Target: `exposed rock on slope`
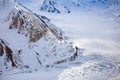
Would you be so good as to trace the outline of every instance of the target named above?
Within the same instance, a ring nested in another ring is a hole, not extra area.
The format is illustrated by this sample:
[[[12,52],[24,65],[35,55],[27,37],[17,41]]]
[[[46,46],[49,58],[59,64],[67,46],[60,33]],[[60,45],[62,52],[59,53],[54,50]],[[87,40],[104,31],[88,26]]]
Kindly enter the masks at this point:
[[[95,8],[99,9],[100,8],[105,9],[103,8],[108,8],[112,5],[118,5],[120,2],[119,0],[44,0],[44,1],[40,7],[40,10],[43,11],[55,13],[62,13],[66,12],[69,13],[75,9],[78,8],[82,9]]]
[[[13,4],[12,5],[8,7],[12,8],[9,11],[9,13],[6,9],[7,14],[6,18],[2,18],[6,21],[0,25],[4,26],[2,27],[0,27],[1,30],[0,35],[1,39],[2,37],[0,44],[0,58],[2,62],[0,62],[1,67],[0,68],[1,71],[6,71],[6,69],[12,70],[11,69],[16,66],[21,69],[25,68],[29,68],[31,70],[35,70],[40,68],[40,66],[47,66],[47,67],[51,65],[62,63],[63,60],[66,60],[63,62],[70,61],[74,61],[78,55],[80,49],[74,47],[71,43],[65,42],[63,38],[62,31],[56,27],[48,21],[41,16],[32,12],[24,7],[13,1],[11,1],[9,2]],[[3,40],[10,44],[9,45],[3,44]],[[10,61],[11,62],[7,62],[6,59],[7,57]],[[2,14],[2,15],[6,16],[3,14]],[[24,35],[26,36],[23,36]]]
[[[60,1],[52,0],[44,0],[44,1],[40,9],[41,11],[45,11],[55,13],[62,13],[60,12],[64,11],[68,13],[70,13],[70,8],[74,6],[75,8],[76,4],[71,0],[58,0]]]
[[[0,40],[0,56],[3,56],[5,54],[7,60],[10,60],[12,67],[13,67],[17,66],[15,62],[14,63],[13,55],[13,51],[9,48],[11,47],[7,47],[9,46],[1,39]],[[6,61],[6,63],[7,63],[7,62]]]

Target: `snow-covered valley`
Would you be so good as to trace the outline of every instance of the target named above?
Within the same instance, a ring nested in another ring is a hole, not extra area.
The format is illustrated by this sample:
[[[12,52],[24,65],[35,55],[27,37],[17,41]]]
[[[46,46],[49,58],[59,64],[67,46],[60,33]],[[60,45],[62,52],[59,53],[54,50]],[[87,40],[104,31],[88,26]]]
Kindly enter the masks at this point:
[[[29,42],[29,37],[25,37],[24,33],[18,34],[18,33],[17,29],[8,29],[9,23],[3,21],[5,14],[1,13],[0,20],[0,26],[4,26],[0,28],[0,38],[1,42],[0,44],[4,45],[2,42],[2,40],[11,48],[16,56],[21,58],[22,61],[17,60],[20,58],[13,60],[16,61],[23,67],[13,68],[12,69],[9,62],[8,61],[6,66],[2,65],[6,63],[2,61],[4,57],[0,57],[1,62],[0,64],[0,68],[3,72],[0,76],[0,80],[120,80],[120,12],[119,5],[117,6],[111,6],[110,8],[104,9],[97,9],[93,8],[87,9],[78,9],[72,10],[69,14],[67,13],[55,14],[57,13],[50,13],[39,11],[40,10],[36,7],[35,3],[38,4],[39,0],[33,3],[25,2],[24,5],[25,6],[32,11],[36,13],[47,17],[50,21],[50,23],[46,21],[46,18],[45,20],[47,24],[50,28],[48,27],[49,32],[41,38],[36,42]],[[62,35],[63,39],[61,42],[58,38],[57,39],[55,34],[50,30],[55,29],[59,32],[57,32],[57,37],[60,37],[60,28],[62,31]],[[18,56],[16,52],[21,49],[23,53]],[[25,14],[35,15],[32,13],[30,13],[25,9],[27,13],[23,12],[23,16]],[[37,16],[32,16],[29,20],[34,19],[38,20]],[[44,25],[45,24],[40,21],[40,25]],[[53,27],[54,26],[49,23],[55,24],[54,25],[58,28]],[[8,67],[10,67],[11,68],[5,69]],[[5,53],[4,56],[5,58]]]
[[[120,23],[112,17],[105,15],[104,15],[98,11],[99,12],[88,11],[76,12],[76,11],[69,14],[51,14],[46,14],[46,16],[50,18],[51,22],[55,24],[58,27],[64,31],[65,36],[66,40],[67,40],[74,43],[76,45],[87,50],[94,51],[101,50],[97,52],[99,53],[100,51],[100,54],[105,51],[108,51],[105,53],[111,53],[109,54],[116,52],[114,53],[118,52],[117,55],[120,51],[120,45],[119,47],[120,41],[120,36],[119,38],[120,32]]]

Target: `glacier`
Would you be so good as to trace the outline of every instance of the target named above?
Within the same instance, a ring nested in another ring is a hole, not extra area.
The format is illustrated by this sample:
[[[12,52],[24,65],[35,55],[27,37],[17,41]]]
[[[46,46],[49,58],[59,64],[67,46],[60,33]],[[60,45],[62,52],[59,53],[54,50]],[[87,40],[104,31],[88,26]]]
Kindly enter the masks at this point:
[[[18,0],[19,4],[16,2],[10,4],[9,8],[0,9],[6,14],[1,13],[0,19],[1,25],[0,30],[0,46],[1,52],[3,56],[0,59],[3,62],[0,62],[0,79],[3,80],[34,80],[32,79],[38,80],[42,79],[43,80],[120,80],[120,41],[119,34],[120,36],[120,15],[119,0],[58,0],[60,1],[54,0],[33,0],[25,2]],[[18,67],[11,66],[12,62],[9,57],[7,62],[6,60],[7,52],[5,47],[8,46],[12,51],[13,56],[13,60]],[[59,14],[55,14],[57,13],[52,11],[54,7],[61,12]],[[45,8],[45,9],[49,11],[41,11],[41,6]],[[49,1],[51,1],[55,3],[53,6]],[[39,35],[39,31],[44,33]],[[48,7],[44,6],[42,5],[47,5]],[[33,29],[29,28],[33,27]]]

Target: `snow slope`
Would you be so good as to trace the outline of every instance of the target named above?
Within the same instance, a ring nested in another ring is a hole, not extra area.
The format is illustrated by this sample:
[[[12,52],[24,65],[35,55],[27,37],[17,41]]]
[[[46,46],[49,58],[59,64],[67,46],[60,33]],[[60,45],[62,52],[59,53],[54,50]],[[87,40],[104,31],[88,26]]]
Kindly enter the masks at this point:
[[[76,45],[82,48],[89,50],[86,54],[92,51],[96,51],[101,54],[103,50],[103,54],[112,53],[112,52],[117,54],[118,53],[120,52],[119,50],[120,46],[119,47],[120,41],[119,43],[120,39],[119,37],[120,33],[120,26],[119,22],[120,20],[118,16],[117,15],[119,15],[119,11],[118,11],[113,8],[112,8],[108,10],[103,11],[105,10],[100,11],[102,10],[85,11],[79,12],[81,11],[74,11],[69,14],[56,14],[42,13],[45,15],[50,18],[52,23],[53,23],[58,27],[64,31],[65,36],[68,41],[72,42]],[[114,15],[115,13],[116,15]]]
[[[3,6],[1,10],[2,11],[5,13],[0,13],[1,14],[0,19],[0,34],[1,44],[2,50],[0,54],[4,54],[0,56],[0,70],[1,74],[8,72],[15,69],[14,68],[20,69],[18,70],[22,71],[33,71],[38,70],[41,66],[48,67],[52,66],[65,62],[70,61],[68,62],[74,61],[77,56],[79,48],[73,46],[72,44],[65,41],[63,36],[62,31],[49,22],[47,18],[45,16],[41,16],[37,14],[34,13],[16,2],[10,0],[8,3],[4,3],[6,4],[6,7]]]
[[[55,13],[67,13],[65,12],[69,13],[76,9],[80,10],[81,9],[92,9],[90,8],[94,9],[95,8],[100,9],[104,9],[108,8],[112,5],[118,5],[119,4],[119,0],[44,0],[43,4],[40,6],[40,11],[43,11]]]
[[[29,37],[25,37],[21,32],[21,34],[17,34],[18,29],[8,29],[9,23],[7,23],[7,27],[5,23],[1,24],[2,26],[6,26],[6,27],[0,27],[0,35],[4,41],[10,43],[9,47],[16,51],[16,47],[17,49],[18,50],[22,49],[23,53],[22,51],[21,57],[23,62],[22,64],[27,68],[22,68],[22,70],[14,69],[10,71],[7,70],[9,69],[3,69],[7,71],[8,71],[8,72],[0,76],[3,80],[19,80],[19,78],[22,80],[38,80],[42,79],[47,80],[87,80],[120,80],[120,44],[120,36],[119,38],[120,33],[120,29],[119,6],[111,6],[107,9],[101,10],[97,9],[90,9],[93,11],[80,10],[82,11],[74,10],[69,14],[52,14],[43,12],[39,12],[39,10],[33,9],[31,8],[34,3],[29,5],[25,4],[32,10],[39,14],[41,14],[47,16],[53,24],[54,24],[63,31],[65,36],[64,37],[67,42],[66,44],[63,40],[61,41],[60,41],[54,37],[54,39],[50,37],[50,39],[46,39],[46,35],[36,42],[30,42],[29,44]],[[70,59],[70,56],[74,54],[76,52],[77,48],[72,48],[73,45],[81,48],[83,48],[77,51],[78,53],[77,57]],[[42,65],[44,66],[38,66],[40,65],[38,60],[42,61]],[[7,37],[8,34],[12,34],[8,36]],[[63,62],[62,64],[57,64],[60,63]],[[48,64],[52,64],[53,65],[48,65]],[[38,71],[39,72],[34,72],[34,71]],[[13,43],[13,39],[14,37],[14,41]],[[23,43],[21,44],[18,43]],[[27,67],[29,66],[30,68]]]
[[[107,63],[104,59],[103,61],[89,61],[85,63],[78,67],[74,67],[64,70],[58,78],[58,80],[110,80],[110,78],[112,78],[118,75],[119,74],[119,70],[120,68],[118,68],[117,63],[113,64],[113,63],[108,61]],[[119,80],[120,78],[116,79],[113,80]]]
[[[120,0],[32,0],[28,1],[30,0],[25,1],[25,2],[21,0],[17,0],[17,1],[25,6],[31,10],[34,10],[36,12],[41,12],[43,11],[53,13],[69,13],[74,11],[77,10],[77,11],[86,10],[86,11],[89,10],[97,9],[98,10],[105,10],[109,8],[111,8],[111,6],[119,6],[120,2]],[[114,9],[116,9],[115,7]]]

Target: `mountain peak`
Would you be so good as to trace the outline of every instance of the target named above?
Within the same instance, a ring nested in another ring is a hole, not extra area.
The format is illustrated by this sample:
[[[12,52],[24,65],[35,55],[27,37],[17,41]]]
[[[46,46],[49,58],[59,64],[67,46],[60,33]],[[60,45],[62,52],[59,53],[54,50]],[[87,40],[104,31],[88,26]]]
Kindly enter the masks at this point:
[[[44,0],[44,1],[40,7],[40,11],[44,11],[54,13],[62,13],[66,12],[69,13],[75,9],[77,8],[80,9],[86,9],[93,8],[94,9],[95,8],[100,9],[104,9],[108,8],[112,5],[116,5],[119,4],[120,1],[118,0]]]
[[[21,5],[13,1],[12,7],[10,10],[5,10],[8,14],[1,13],[4,17],[1,19],[3,20],[2,24],[0,23],[2,25],[0,28],[1,32],[0,33],[1,42],[0,43],[0,55],[2,62],[0,62],[0,70],[1,68],[3,72],[3,68],[6,67],[11,69],[12,68],[15,66],[17,66],[19,68],[28,68],[38,69],[41,66],[49,66],[62,63],[68,61],[73,61],[77,57],[76,55],[79,49],[74,48],[74,47],[71,43],[65,42],[62,31],[54,25],[50,23],[50,21],[44,16],[39,15],[33,12]],[[7,42],[9,44],[5,45],[2,43],[3,40]],[[8,57],[8,52],[11,57]],[[5,49],[9,49],[7,50],[5,52]],[[6,58],[9,60],[8,62],[6,59]],[[2,64],[5,63],[6,65]],[[8,4],[8,2],[5,3]],[[3,47],[6,46],[6,48]],[[53,60],[50,59],[53,58]],[[10,50],[10,54],[9,52]],[[4,52],[4,56],[3,54]],[[34,66],[33,64],[34,62]]]

